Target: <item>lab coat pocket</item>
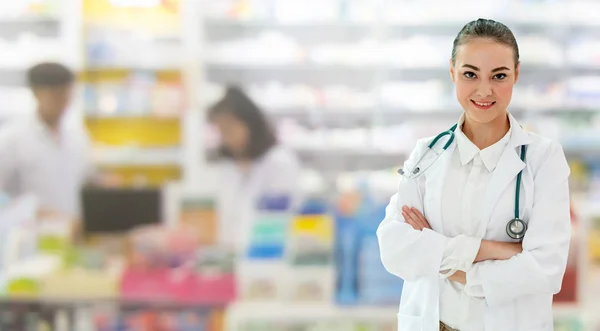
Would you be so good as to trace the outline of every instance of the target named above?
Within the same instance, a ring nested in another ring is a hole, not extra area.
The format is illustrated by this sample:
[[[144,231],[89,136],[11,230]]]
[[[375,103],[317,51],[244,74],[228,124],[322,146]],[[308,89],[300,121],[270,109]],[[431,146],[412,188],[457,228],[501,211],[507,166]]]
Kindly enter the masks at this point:
[[[398,314],[398,331],[422,331],[423,327],[423,318],[419,316],[414,316],[402,314]]]

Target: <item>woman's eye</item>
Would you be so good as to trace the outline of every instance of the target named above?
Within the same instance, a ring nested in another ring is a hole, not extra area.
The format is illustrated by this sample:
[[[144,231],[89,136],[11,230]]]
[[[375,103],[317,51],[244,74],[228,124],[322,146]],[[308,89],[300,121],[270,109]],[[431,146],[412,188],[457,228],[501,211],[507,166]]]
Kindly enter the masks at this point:
[[[477,76],[472,72],[466,72],[463,74],[466,78],[471,79],[475,78]]]
[[[494,77],[495,80],[501,80],[505,79],[507,75],[503,73],[499,73],[501,74],[496,74]]]

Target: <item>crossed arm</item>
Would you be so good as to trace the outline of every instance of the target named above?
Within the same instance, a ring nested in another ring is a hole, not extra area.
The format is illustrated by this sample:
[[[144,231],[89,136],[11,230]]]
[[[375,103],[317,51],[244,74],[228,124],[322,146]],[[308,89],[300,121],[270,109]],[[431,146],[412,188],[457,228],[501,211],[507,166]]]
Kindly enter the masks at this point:
[[[507,260],[516,255],[522,252],[522,243],[517,243],[503,242],[486,240],[482,240],[477,254],[475,258],[474,263],[490,260]],[[433,230],[432,229],[429,223],[419,210],[413,207],[403,206],[402,209],[402,214],[407,224],[411,225],[416,230],[421,231],[425,229]],[[459,270],[447,278],[451,280],[462,284],[466,284],[466,272]]]
[[[561,146],[555,143],[548,143],[545,149],[537,152],[541,159],[531,164],[535,188],[528,226],[528,232],[521,244],[488,241],[461,235],[451,238],[432,230],[420,211],[424,209],[420,191],[422,182],[413,181],[401,181],[398,192],[391,198],[386,211],[386,216],[379,226],[377,233],[380,249],[381,261],[388,272],[409,281],[425,278],[443,277],[465,284],[465,293],[471,297],[485,300],[488,306],[498,306],[522,296],[541,294],[553,295],[560,291],[567,260],[570,238],[570,223],[568,178],[570,170]],[[426,144],[421,142],[406,163],[410,164],[419,158],[420,151],[426,148]]]

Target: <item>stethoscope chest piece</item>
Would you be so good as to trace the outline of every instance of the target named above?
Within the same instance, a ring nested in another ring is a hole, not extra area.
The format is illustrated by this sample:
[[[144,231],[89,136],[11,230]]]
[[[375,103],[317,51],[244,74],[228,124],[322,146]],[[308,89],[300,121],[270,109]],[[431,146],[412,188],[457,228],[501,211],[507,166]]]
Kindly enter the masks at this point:
[[[513,239],[520,239],[524,238],[525,232],[526,234],[527,227],[526,223],[522,220],[518,218],[515,218],[508,222],[506,229],[506,231],[509,237]]]

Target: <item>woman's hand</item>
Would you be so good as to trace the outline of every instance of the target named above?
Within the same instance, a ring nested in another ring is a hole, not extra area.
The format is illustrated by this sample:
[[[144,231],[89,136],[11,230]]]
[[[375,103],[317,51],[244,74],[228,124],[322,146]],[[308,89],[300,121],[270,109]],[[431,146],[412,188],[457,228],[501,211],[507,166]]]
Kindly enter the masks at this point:
[[[466,284],[466,273],[463,271],[456,271],[454,274],[447,278],[449,279],[449,280],[460,283],[464,285]]]
[[[522,243],[500,242],[496,241],[482,240],[479,251],[474,262],[475,263],[487,260],[507,260],[522,252]],[[466,284],[466,272],[458,270],[453,275],[448,277],[449,280],[463,284]]]
[[[522,252],[522,245],[519,241],[518,243],[482,240],[478,253],[474,261],[475,263],[487,260],[507,260],[518,254]]]
[[[430,225],[423,215],[422,215],[420,211],[413,207],[403,206],[402,209],[402,214],[407,224],[411,225],[415,230],[421,231],[425,228],[432,229]]]

